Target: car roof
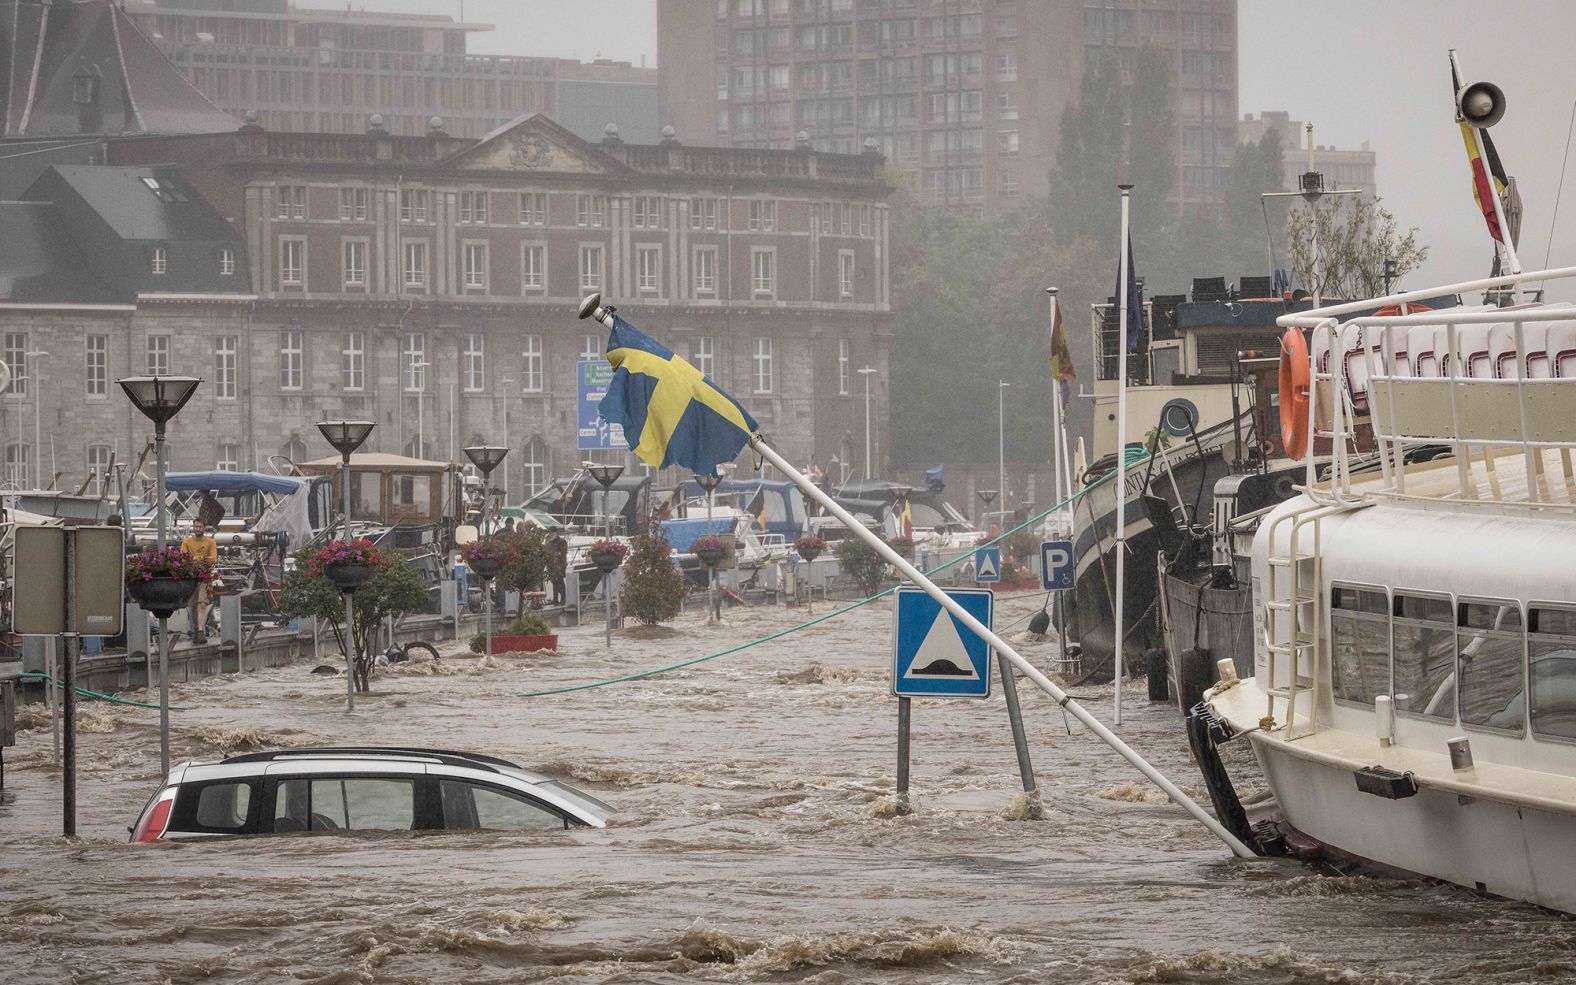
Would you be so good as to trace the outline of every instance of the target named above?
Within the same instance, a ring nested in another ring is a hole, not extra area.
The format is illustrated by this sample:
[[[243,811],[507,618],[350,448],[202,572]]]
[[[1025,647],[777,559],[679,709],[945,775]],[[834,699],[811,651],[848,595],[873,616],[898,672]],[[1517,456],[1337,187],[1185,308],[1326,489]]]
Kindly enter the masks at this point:
[[[470,768],[483,772],[513,775],[533,783],[542,782],[549,778],[531,772],[510,761],[497,757],[465,752],[417,747],[370,747],[308,747],[267,751],[232,756],[217,762],[191,765],[235,766],[245,764],[327,759],[373,761],[418,761]]]

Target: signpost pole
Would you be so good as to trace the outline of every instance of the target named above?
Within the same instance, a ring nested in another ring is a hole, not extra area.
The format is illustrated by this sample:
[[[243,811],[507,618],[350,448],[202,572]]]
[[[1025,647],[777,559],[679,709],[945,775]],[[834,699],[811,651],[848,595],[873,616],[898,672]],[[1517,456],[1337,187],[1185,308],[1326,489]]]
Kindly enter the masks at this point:
[[[910,728],[911,722],[911,699],[907,697],[898,697],[897,769],[896,780],[896,810],[899,815],[908,815],[912,810],[909,799]]]
[[[1032,798],[1037,797],[1037,786],[1029,753],[1013,669],[1009,660],[1004,654],[998,654],[999,666],[1022,783],[1025,794]]]
[[[76,721],[76,668],[79,639],[75,631],[77,616],[76,596],[77,560],[76,554],[77,542],[76,532],[68,528],[65,532],[65,619],[64,702],[65,706],[63,788],[63,835],[70,838],[76,835],[77,798],[76,793],[77,738]]]

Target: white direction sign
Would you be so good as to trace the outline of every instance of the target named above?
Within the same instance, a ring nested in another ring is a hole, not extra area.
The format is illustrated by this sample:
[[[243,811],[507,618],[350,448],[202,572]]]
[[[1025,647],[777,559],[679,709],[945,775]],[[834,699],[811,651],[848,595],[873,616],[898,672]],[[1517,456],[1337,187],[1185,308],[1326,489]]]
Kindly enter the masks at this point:
[[[985,698],[991,693],[990,646],[943,608],[940,603],[918,588],[900,588],[897,593],[895,611],[893,694],[902,697],[942,697]],[[985,626],[992,629],[993,592],[979,589],[954,589],[946,593]]]

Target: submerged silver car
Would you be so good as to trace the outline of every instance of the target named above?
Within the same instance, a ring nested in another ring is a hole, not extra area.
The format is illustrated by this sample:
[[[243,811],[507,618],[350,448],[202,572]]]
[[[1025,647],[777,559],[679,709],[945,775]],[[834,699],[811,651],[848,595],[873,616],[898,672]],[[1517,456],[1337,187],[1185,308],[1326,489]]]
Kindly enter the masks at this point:
[[[418,748],[367,747],[363,748],[308,748],[238,755],[219,761],[178,763],[148,802],[131,831],[134,843],[212,836],[303,832],[449,830],[538,831],[583,826],[602,828],[614,809],[588,794],[495,757]]]

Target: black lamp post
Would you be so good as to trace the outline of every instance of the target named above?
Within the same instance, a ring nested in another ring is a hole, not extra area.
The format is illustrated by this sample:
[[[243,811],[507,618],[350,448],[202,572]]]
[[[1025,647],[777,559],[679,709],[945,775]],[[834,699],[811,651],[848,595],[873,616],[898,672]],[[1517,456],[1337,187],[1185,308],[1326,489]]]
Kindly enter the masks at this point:
[[[707,518],[706,537],[716,536],[712,526],[712,518],[714,491],[722,480],[722,476],[718,474],[704,475],[696,474],[694,478],[697,484],[707,493]],[[716,578],[716,565],[712,564],[708,566],[708,612],[714,622],[719,616],[715,590]]]
[[[165,510],[166,484],[166,458],[165,445],[166,425],[191,399],[201,382],[197,377],[126,377],[117,381],[139,412],[152,421],[155,427],[156,471],[156,513],[157,545],[161,550],[167,547],[167,524]],[[167,615],[159,616],[160,739],[161,771],[167,774],[169,770],[169,704]]]
[[[602,488],[602,511],[606,536],[611,536],[611,522],[607,512],[608,492],[624,470],[623,465],[615,465],[587,463],[586,467],[589,474]],[[606,646],[610,648],[611,642],[611,596],[612,588],[611,573],[618,565],[603,570],[603,580],[605,619]]]
[[[472,463],[482,474],[483,495],[482,520],[482,532],[485,537],[489,532],[488,516],[491,499],[490,475],[502,462],[509,451],[508,447],[488,446],[471,446],[463,450]],[[492,581],[497,569],[489,568],[493,573],[489,576],[477,568],[477,574],[483,576],[485,653],[490,655],[492,644],[492,620],[493,588]]]
[[[982,502],[985,508],[982,512],[981,519],[981,526],[985,526],[985,513],[996,498],[997,494],[997,490],[989,489],[977,490],[977,495]]]
[[[374,422],[336,420],[319,422],[316,426],[322,435],[341,455],[340,479],[341,483],[343,518],[343,539],[347,547],[351,542],[352,501],[350,487],[351,473],[350,469],[351,455],[362,446],[375,426]],[[347,712],[354,707],[355,658],[353,594],[359,584],[353,585],[340,585],[346,604],[345,638],[347,685]]]

